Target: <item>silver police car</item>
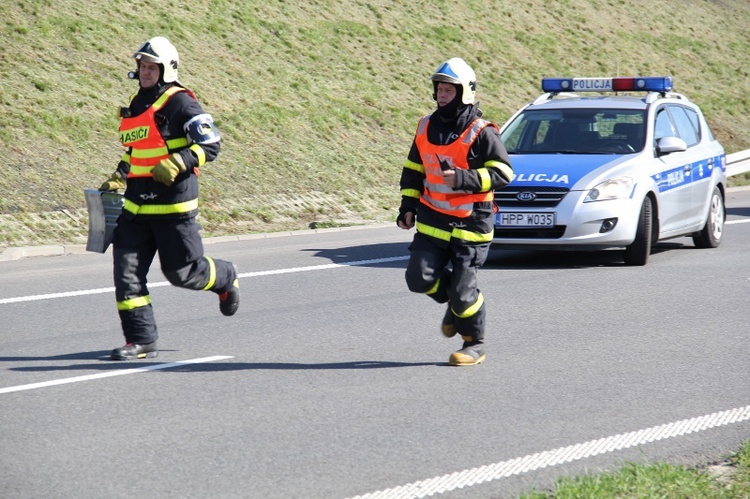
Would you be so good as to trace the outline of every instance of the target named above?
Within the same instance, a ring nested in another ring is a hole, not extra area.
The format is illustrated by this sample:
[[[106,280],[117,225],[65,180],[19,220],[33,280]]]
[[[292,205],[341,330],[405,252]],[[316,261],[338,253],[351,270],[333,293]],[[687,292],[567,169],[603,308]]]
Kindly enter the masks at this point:
[[[623,258],[626,265],[646,265],[653,244],[671,238],[690,236],[698,248],[714,248],[720,245],[725,218],[726,160],[723,148],[712,134],[699,107],[683,95],[672,92],[672,77],[614,77],[610,78],[543,78],[541,87],[545,93],[513,115],[500,130],[516,176],[509,185],[495,193],[496,212],[493,248],[594,250],[624,248]]]

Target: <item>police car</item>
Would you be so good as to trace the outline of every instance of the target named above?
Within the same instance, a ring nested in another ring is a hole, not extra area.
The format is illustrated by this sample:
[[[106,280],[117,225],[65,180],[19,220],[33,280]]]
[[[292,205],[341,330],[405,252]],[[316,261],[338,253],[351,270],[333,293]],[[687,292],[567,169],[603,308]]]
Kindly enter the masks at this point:
[[[623,258],[626,265],[646,265],[654,243],[668,239],[689,235],[698,248],[716,248],[721,242],[725,217],[726,160],[723,148],[712,134],[699,107],[683,95],[672,92],[672,77],[613,77],[609,78],[543,78],[541,87],[545,93],[513,115],[501,129],[501,136],[510,156],[515,176],[508,186],[495,192],[496,213],[493,247],[502,248],[594,250],[624,248]]]

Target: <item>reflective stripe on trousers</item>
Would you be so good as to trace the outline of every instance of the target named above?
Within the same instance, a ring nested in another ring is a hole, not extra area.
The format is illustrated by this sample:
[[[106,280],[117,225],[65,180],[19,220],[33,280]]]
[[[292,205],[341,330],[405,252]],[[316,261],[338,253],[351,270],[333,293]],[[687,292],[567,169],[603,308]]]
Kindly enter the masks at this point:
[[[159,338],[147,284],[147,273],[158,251],[163,274],[172,285],[194,290],[204,290],[221,293],[229,289],[236,276],[234,268],[230,262],[204,256],[202,242],[199,232],[200,226],[192,219],[162,220],[129,220],[121,216],[114,234],[113,249],[115,292],[118,310],[126,340],[130,343],[150,343]],[[170,305],[177,308],[185,308],[184,301]]]
[[[456,329],[463,336],[471,336],[476,339],[484,339],[486,309],[483,296],[477,286],[477,271],[486,261],[489,251],[489,244],[475,245],[461,245],[451,244],[444,248],[434,244],[428,236],[417,234],[410,247],[410,258],[405,275],[406,282],[411,291],[426,294],[440,304],[450,301],[450,305],[456,316]],[[448,267],[450,262],[452,269]]]

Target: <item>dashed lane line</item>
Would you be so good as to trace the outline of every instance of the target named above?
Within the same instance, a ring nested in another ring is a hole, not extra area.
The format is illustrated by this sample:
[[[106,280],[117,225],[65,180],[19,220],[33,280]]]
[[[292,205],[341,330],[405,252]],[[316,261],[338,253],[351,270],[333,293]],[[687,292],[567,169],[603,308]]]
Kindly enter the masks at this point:
[[[161,370],[188,365],[211,362],[233,358],[233,356],[214,356],[210,357],[200,358],[171,363],[159,364],[127,369],[120,369],[103,373],[73,377],[22,385],[0,388],[0,394],[37,389],[66,384],[81,382],[110,377],[134,374],[151,371]]]

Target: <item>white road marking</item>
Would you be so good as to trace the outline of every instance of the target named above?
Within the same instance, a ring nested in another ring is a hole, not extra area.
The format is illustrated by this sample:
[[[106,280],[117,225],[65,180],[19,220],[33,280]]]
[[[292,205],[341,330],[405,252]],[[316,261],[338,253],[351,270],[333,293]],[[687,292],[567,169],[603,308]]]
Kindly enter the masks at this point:
[[[300,267],[263,271],[243,273],[238,274],[239,278],[253,277],[323,270],[351,266],[359,266],[408,260],[409,256],[401,256],[364,260]],[[6,304],[54,299],[96,294],[110,293],[114,293],[114,287],[85,290],[16,297],[0,299],[0,305]],[[150,288],[164,287],[172,285],[167,281],[160,281],[148,284]],[[745,223],[750,223],[750,219],[743,219],[739,220],[726,221],[725,225]]]
[[[152,365],[129,369],[120,369],[102,373],[74,377],[9,387],[4,388],[0,388],[0,394],[36,389],[59,385],[86,381],[103,378],[133,374],[150,371],[160,370],[187,365],[210,362],[234,358],[231,356],[213,356],[211,357],[200,358],[170,363]]]
[[[341,267],[356,266],[360,266],[408,260],[409,255],[365,260],[364,260],[300,267],[264,271],[241,273],[237,274],[239,278],[253,277],[294,273],[332,269]],[[114,287],[98,288],[93,289],[16,297],[0,299],[0,305],[15,303],[46,300],[96,294],[110,293],[114,293]],[[159,281],[148,284],[150,288],[172,286],[168,281]],[[726,221],[724,224],[750,223],[750,219]]]
[[[528,472],[657,441],[680,436],[726,425],[750,420],[750,405],[729,410],[608,437],[530,455],[416,482],[388,489],[357,496],[351,499],[395,499],[422,498],[482,483]]]
[[[352,266],[359,266],[407,260],[410,256],[393,257],[354,261],[293,268],[254,272],[242,273],[237,274],[239,278],[252,277],[322,270]],[[47,300],[86,295],[109,293],[114,293],[114,287],[100,288],[85,290],[46,294],[17,297],[0,299],[0,305],[14,303]],[[149,288],[172,286],[168,281],[161,281],[148,284]]]

